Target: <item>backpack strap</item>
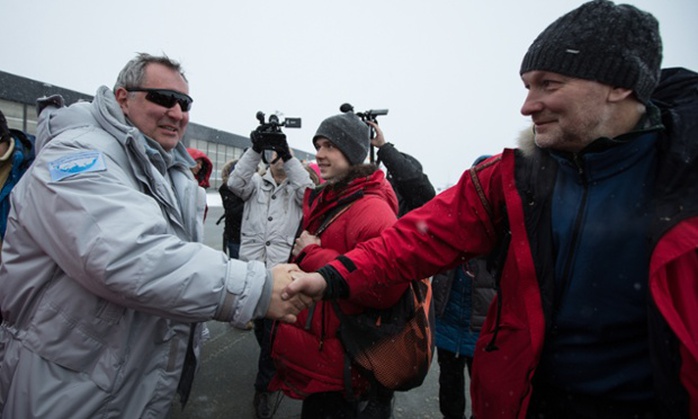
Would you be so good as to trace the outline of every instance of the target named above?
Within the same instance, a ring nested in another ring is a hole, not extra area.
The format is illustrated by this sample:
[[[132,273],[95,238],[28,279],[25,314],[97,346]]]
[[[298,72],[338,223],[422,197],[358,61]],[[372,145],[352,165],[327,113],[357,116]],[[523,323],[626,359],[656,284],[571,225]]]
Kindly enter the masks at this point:
[[[294,244],[296,239],[299,237],[303,230],[303,218],[302,216],[299,222],[297,230],[294,236]],[[287,263],[292,263],[293,255],[293,246],[292,244],[290,252],[289,250],[289,255],[287,259]]]
[[[320,226],[315,233],[316,237],[323,233],[332,222],[334,222],[337,218],[351,207],[355,201],[353,201],[340,208],[333,213],[328,213],[326,217]]]
[[[501,278],[511,240],[511,231],[506,216],[503,220],[504,224],[504,234],[495,248],[487,258],[487,267],[495,281],[495,288],[497,295],[497,302],[494,332],[490,341],[485,348],[488,353],[498,349],[496,342],[498,334],[502,307]],[[494,220],[494,210],[487,197],[477,175],[476,165],[469,169],[470,177],[477,192],[482,204],[490,219]]]
[[[345,393],[345,398],[350,401],[355,401],[356,399],[355,394],[352,388],[352,361],[347,350],[344,350],[344,364],[343,373]],[[335,312],[341,323],[346,321],[346,317],[339,306],[337,301],[333,299],[330,302]],[[370,379],[372,377],[366,377]]]
[[[318,236],[325,231],[328,226],[334,221],[354,203],[352,201],[344,206],[335,208],[334,210],[327,214],[321,225],[316,232],[315,235]],[[294,241],[299,237],[304,229],[303,226],[303,218],[301,218],[296,232],[294,236]],[[292,263],[293,256],[292,254],[293,248],[292,248],[287,259],[287,263]]]

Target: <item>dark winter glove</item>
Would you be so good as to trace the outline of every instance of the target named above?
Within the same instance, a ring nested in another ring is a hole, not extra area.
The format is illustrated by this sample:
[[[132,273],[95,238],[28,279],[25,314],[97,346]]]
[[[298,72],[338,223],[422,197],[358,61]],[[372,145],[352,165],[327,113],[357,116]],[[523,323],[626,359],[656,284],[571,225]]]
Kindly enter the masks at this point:
[[[252,144],[252,148],[255,152],[260,153],[263,151],[263,137],[262,139],[263,134],[257,130],[253,130],[250,135],[250,137]]]
[[[286,161],[286,160],[291,158],[287,143],[285,133],[278,131],[271,132],[258,129],[251,132],[250,136],[253,150],[260,154],[264,150],[273,150]]]
[[[279,144],[275,147],[275,151],[276,151],[278,156],[285,162],[286,162],[292,158],[289,148],[284,135],[283,142]]]

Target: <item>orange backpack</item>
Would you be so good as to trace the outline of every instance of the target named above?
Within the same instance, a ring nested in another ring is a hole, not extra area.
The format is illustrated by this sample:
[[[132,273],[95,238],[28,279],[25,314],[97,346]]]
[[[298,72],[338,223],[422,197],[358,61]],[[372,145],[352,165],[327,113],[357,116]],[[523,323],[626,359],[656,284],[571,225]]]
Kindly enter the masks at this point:
[[[386,388],[397,391],[406,391],[421,385],[428,373],[433,356],[434,344],[434,310],[432,305],[430,278],[413,281],[396,304],[388,309],[368,309],[358,315],[348,315],[343,313],[335,300],[332,304],[340,320],[339,337],[344,347],[349,362],[345,363],[345,381],[347,385],[347,391],[351,391],[351,365],[356,366],[362,373]]]

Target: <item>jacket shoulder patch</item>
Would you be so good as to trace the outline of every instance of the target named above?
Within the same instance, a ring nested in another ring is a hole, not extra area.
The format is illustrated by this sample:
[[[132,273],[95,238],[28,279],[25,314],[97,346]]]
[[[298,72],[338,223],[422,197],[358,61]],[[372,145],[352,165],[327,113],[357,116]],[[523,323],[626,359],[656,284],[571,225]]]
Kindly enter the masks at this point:
[[[82,173],[105,171],[106,167],[104,156],[101,151],[85,151],[65,156],[48,163],[52,181],[58,181]]]

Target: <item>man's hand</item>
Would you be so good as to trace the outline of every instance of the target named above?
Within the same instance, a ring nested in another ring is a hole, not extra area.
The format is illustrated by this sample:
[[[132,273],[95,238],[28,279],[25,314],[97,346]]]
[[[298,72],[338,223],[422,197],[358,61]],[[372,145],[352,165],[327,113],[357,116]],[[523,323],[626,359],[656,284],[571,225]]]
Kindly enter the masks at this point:
[[[386,144],[386,141],[381,129],[379,128],[378,124],[372,121],[366,121],[366,123],[370,125],[374,130],[375,134],[374,138],[371,139],[371,144],[376,147],[379,148]]]
[[[273,286],[271,299],[269,307],[265,317],[276,320],[280,320],[288,323],[292,323],[296,321],[296,315],[302,310],[310,306],[313,301],[310,297],[302,294],[298,294],[291,296],[282,297],[282,293],[285,292],[285,288],[292,283],[292,272],[302,273],[295,264],[280,264],[275,266],[271,269],[273,280]]]
[[[290,300],[301,295],[306,298],[312,298],[312,300],[317,301],[321,300],[327,285],[326,280],[318,273],[306,273],[297,269],[291,273],[294,281],[288,284],[281,294],[281,298],[284,300]]]
[[[255,152],[260,153],[262,153],[263,149],[263,140],[262,136],[263,134],[258,130],[253,130],[250,135],[250,139],[252,144],[252,148]]]
[[[297,257],[305,247],[311,244],[316,244],[321,247],[321,242],[320,238],[316,236],[309,233],[308,231],[304,230],[301,234],[295,241],[294,246],[292,250],[292,256]]]

